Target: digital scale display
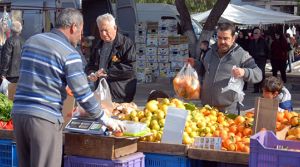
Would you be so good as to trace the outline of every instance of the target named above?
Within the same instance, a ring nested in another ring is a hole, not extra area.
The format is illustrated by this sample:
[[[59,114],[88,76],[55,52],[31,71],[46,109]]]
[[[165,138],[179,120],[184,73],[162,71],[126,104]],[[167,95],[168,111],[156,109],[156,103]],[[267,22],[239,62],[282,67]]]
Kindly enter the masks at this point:
[[[72,119],[67,125],[65,128],[67,130],[73,132],[77,132],[91,134],[104,134],[105,130],[106,132],[106,127],[102,125],[98,122],[87,120],[76,119],[78,118],[74,119]]]

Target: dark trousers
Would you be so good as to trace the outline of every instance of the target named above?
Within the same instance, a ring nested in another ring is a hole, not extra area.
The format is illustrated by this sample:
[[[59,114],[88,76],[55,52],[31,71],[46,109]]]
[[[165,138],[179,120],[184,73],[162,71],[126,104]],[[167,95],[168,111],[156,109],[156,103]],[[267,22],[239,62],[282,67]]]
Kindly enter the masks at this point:
[[[254,84],[254,90],[255,92],[259,92],[259,91],[261,87],[261,85],[265,77],[265,72],[266,60],[255,60],[255,62],[260,69],[261,69],[262,73],[262,81],[258,83]]]
[[[271,60],[272,72],[273,76],[277,77],[277,72],[280,71],[282,81],[285,83],[287,82],[286,71],[287,66],[286,61],[287,60]]]
[[[55,124],[46,120],[35,117],[29,115],[25,115],[15,114],[13,117],[14,133],[16,137],[17,150],[18,156],[19,167],[61,167],[62,157],[62,124]]]

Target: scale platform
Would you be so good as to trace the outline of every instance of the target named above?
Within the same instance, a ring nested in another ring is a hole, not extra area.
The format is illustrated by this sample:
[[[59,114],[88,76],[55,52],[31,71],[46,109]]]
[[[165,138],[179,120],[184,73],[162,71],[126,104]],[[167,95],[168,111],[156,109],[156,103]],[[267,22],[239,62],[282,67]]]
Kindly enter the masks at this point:
[[[83,119],[76,118],[72,118],[74,119],[71,119],[67,125],[66,124],[65,130],[71,132],[76,132],[88,134],[92,134],[105,135],[106,130],[107,132],[107,127],[103,125],[96,121]]]

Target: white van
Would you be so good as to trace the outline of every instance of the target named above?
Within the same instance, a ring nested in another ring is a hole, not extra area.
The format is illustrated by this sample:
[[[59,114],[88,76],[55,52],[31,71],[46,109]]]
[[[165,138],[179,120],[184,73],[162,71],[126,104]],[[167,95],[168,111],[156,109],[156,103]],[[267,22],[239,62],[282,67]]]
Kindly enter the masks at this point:
[[[179,23],[180,23],[179,14],[176,8],[176,6],[168,4],[162,3],[136,3],[135,6],[136,4],[137,19],[136,17],[137,22],[158,22],[164,16],[174,17],[178,22]],[[194,29],[194,31],[197,37],[199,37],[202,30],[202,26],[194,20],[192,18],[192,25]],[[117,14],[116,5],[114,4],[112,4],[113,12],[116,17],[118,17]],[[132,10],[133,6],[128,6],[128,10]],[[126,18],[129,19],[131,18]]]

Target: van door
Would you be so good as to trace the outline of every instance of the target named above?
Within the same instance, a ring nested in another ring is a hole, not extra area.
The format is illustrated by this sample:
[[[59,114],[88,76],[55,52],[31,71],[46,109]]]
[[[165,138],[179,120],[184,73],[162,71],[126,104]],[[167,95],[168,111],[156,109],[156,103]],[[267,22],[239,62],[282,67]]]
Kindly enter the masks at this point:
[[[119,30],[119,32],[126,36],[130,37],[134,42],[135,25],[138,19],[137,16],[137,12],[136,5],[134,0],[117,0],[116,5],[116,17],[117,23]]]
[[[111,13],[112,15],[112,8],[110,0],[82,0],[82,12],[84,20],[84,36],[93,36],[97,38],[99,38],[99,34],[96,22],[96,20],[98,16],[106,13]]]

